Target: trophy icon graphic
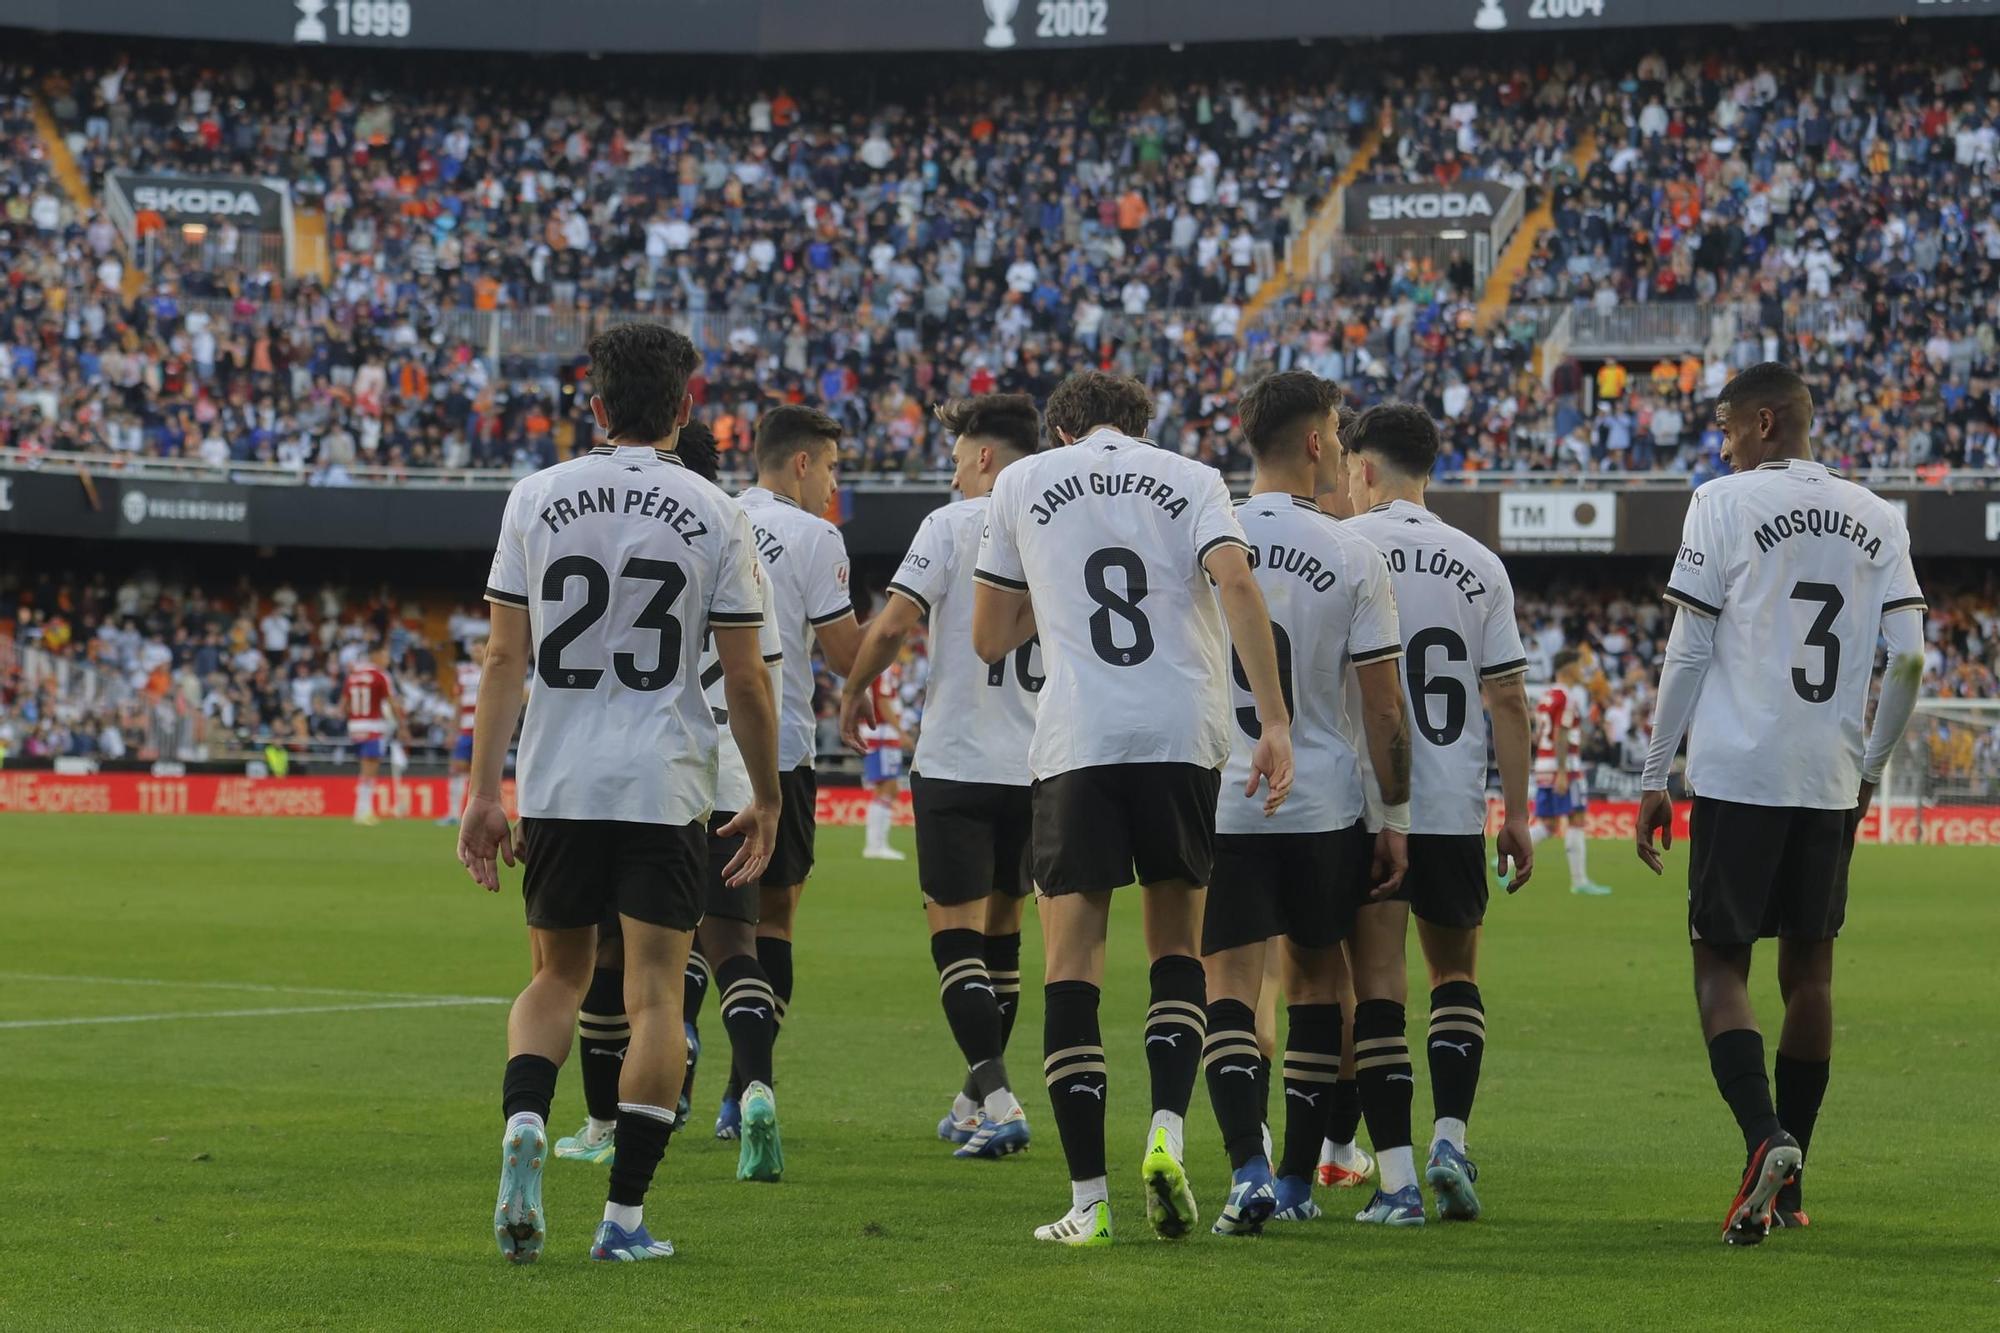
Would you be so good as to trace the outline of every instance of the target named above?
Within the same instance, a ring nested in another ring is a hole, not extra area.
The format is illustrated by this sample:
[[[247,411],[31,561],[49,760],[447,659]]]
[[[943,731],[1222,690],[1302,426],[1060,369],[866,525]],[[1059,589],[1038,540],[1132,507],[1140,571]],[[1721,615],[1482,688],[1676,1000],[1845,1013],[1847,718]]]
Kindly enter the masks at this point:
[[[1011,24],[1018,7],[1018,0],[981,0],[984,10],[991,23],[984,36],[984,43],[989,49],[1005,49],[1013,47],[1016,41]]]
[[[1508,22],[1503,5],[1501,0],[1481,0],[1479,10],[1474,19],[1474,27],[1481,31],[1497,31],[1505,28]]]
[[[324,43],[327,39],[327,30],[324,21],[319,17],[326,7],[326,0],[294,0],[295,7],[301,14],[294,27],[294,41],[298,44]]]

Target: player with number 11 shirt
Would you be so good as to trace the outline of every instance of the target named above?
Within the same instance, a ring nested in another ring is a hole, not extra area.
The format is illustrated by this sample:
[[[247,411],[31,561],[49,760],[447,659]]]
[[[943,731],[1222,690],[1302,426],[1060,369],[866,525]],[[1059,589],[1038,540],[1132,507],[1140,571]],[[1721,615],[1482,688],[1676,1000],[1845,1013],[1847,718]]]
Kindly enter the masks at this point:
[[[1246,784],[1253,792],[1268,780],[1267,814],[1283,803],[1292,782],[1290,715],[1284,702],[1268,610],[1248,561],[1248,546],[1220,473],[1140,439],[1154,404],[1139,382],[1092,371],[1065,379],[1047,401],[1047,423],[1065,446],[1009,466],[994,484],[975,574],[974,645],[982,661],[997,666],[1038,634],[1046,670],[1029,759],[1034,781],[1032,853],[1047,947],[1044,1074],[1071,1176],[1073,1207],[1036,1237],[1069,1245],[1109,1244],[1111,1236],[1104,1140],[1107,1081],[1097,1002],[1112,891],[1136,880],[1142,885],[1152,994],[1145,1035],[1154,1117],[1141,1169],[1150,1220],[1163,1238],[1188,1235],[1199,1218],[1182,1161],[1184,1120],[1198,1070],[1207,999],[1197,937],[1214,856],[1216,799],[1231,744],[1225,616],[1261,726]]]

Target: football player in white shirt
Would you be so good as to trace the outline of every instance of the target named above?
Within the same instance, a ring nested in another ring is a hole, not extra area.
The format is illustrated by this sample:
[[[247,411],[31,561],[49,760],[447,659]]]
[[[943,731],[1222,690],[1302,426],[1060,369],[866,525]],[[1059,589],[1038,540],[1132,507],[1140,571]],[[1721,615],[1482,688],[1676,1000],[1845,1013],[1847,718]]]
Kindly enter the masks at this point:
[[[1672,759],[1691,723],[1686,781],[1694,796],[1690,822],[1689,921],[1698,1008],[1714,1077],[1744,1136],[1749,1164],[1722,1227],[1731,1244],[1759,1244],[1775,1216],[1780,1226],[1805,1226],[1799,1178],[1826,1085],[1833,1034],[1831,988],[1833,941],[1843,924],[1853,840],[1888,757],[1904,735],[1922,677],[1924,596],[1913,575],[1906,524],[1897,510],[1862,487],[1837,477],[1811,458],[1812,397],[1797,373],[1769,361],[1746,370],[1727,383],[1715,406],[1731,474],[1696,489],[1666,595],[1678,610],[1664,656],[1637,830],[1637,855],[1658,874],[1663,865],[1653,834],[1672,847],[1674,809],[1666,789]],[[1775,935],[1785,1013],[1777,1052],[1775,1104],[1747,983],[1754,941]],[[1874,722],[1864,745],[1863,728],[1878,633],[1888,650]]]
[[[1293,795],[1274,816],[1242,792],[1261,725],[1244,681],[1235,682],[1233,715],[1239,734],[1224,772],[1217,812],[1216,851],[1201,944],[1209,991],[1203,1072],[1233,1170],[1232,1190],[1213,1229],[1221,1235],[1257,1235],[1266,1219],[1308,1220],[1319,1215],[1311,1190],[1342,1056],[1341,1000],[1348,973],[1341,946],[1359,907],[1379,881],[1392,891],[1401,875],[1397,834],[1370,835],[1356,735],[1347,724],[1349,680],[1364,698],[1365,729],[1378,774],[1407,771],[1410,741],[1397,667],[1402,648],[1386,563],[1368,540],[1321,511],[1314,497],[1329,479],[1338,455],[1339,387],[1307,371],[1271,374],[1243,396],[1238,415],[1257,464],[1251,497],[1236,510],[1251,545],[1251,563],[1270,611],[1282,687],[1292,717],[1296,771]],[[1254,1031],[1270,942],[1281,936],[1289,1023],[1283,1059],[1284,1151],[1275,1180],[1263,1137],[1269,1073]],[[1386,873],[1372,873],[1379,850]]]
[[[793,996],[793,922],[804,883],[813,865],[816,819],[814,676],[810,649],[815,639],[830,671],[843,676],[850,670],[861,632],[851,604],[848,557],[839,530],[821,516],[835,493],[841,427],[831,416],[805,406],[785,405],[767,410],[757,421],[754,438],[758,482],[739,497],[774,589],[781,622],[784,686],[780,709],[779,763],[785,798],[777,845],[763,877],[756,950],[775,997],[777,1021],[782,1025]],[[715,1126],[716,1138],[733,1139],[739,1131],[741,1070],[725,1091]]]
[[[1072,1209],[1036,1237],[1077,1246],[1111,1243],[1104,1142],[1106,1075],[1097,1004],[1112,890],[1137,880],[1142,886],[1152,999],[1145,1031],[1154,1113],[1141,1170],[1153,1226],[1162,1237],[1186,1236],[1199,1218],[1182,1162],[1184,1118],[1197,1072],[1207,998],[1196,938],[1213,859],[1216,797],[1231,742],[1225,614],[1263,730],[1251,756],[1249,788],[1269,783],[1264,808],[1274,813],[1292,788],[1291,738],[1267,608],[1248,561],[1248,548],[1220,473],[1136,437],[1152,414],[1152,397],[1138,381],[1092,371],[1070,376],[1049,398],[1046,420],[1064,446],[1003,470],[994,487],[975,573],[974,647],[982,660],[997,666],[1039,633],[1046,672],[1029,759],[1034,788],[1031,852],[1046,938],[1045,1074],[1072,1181]]]
[[[1407,916],[1414,914],[1431,987],[1426,1046],[1435,1114],[1425,1174],[1446,1220],[1469,1220],[1479,1215],[1475,1168],[1464,1153],[1485,1043],[1483,1003],[1476,976],[1477,951],[1489,893],[1485,867],[1488,712],[1505,809],[1496,862],[1511,894],[1529,880],[1534,858],[1528,823],[1531,753],[1525,652],[1518,633],[1511,582],[1498,556],[1427,510],[1423,495],[1441,443],[1436,425],[1422,408],[1386,403],[1365,412],[1347,437],[1350,479],[1359,513],[1350,525],[1383,551],[1395,591],[1404,649],[1403,678],[1414,726],[1408,872],[1395,898],[1364,908],[1355,934],[1356,1034],[1371,1139],[1382,1165],[1382,1188],[1364,1221],[1422,1222],[1422,1197],[1411,1175],[1411,1067],[1405,1037]]]
[[[523,890],[536,972],[509,1014],[502,1172],[493,1225],[502,1253],[514,1263],[537,1259],[545,1236],[540,1184],[550,1101],[596,958],[598,922],[614,907],[623,920],[626,1010],[633,1037],[622,1071],[609,1199],[591,1252],[594,1259],[629,1262],[673,1253],[645,1229],[642,1203],[674,1125],[684,1066],[680,982],[702,906],[707,817],[713,801],[717,727],[698,680],[701,643],[712,631],[724,670],[733,729],[755,793],[729,830],[745,839],[728,877],[751,882],[766,866],[778,819],[776,712],[759,646],[763,581],[748,520],[721,490],[687,472],[671,451],[691,404],[685,388],[699,355],[684,335],[644,322],[605,331],[590,342],[592,411],[610,443],[518,482],[509,497],[486,593],[491,609],[487,662],[476,713],[471,791],[460,827],[458,856],[477,884],[498,891],[497,861],[526,861]],[[511,829],[499,799],[502,773],[531,659],[535,673],[516,761],[521,829]]]
[[[937,1132],[964,1158],[1005,1156],[1028,1146],[1029,1130],[1003,1060],[1018,1008],[1021,905],[1032,889],[1028,859],[1031,816],[1029,753],[1042,677],[1037,644],[1032,638],[992,668],[976,658],[972,640],[974,569],[994,483],[1005,469],[1038,452],[1041,424],[1032,398],[1022,393],[955,399],[936,412],[954,436],[954,486],[964,498],[927,515],[892,581],[886,606],[870,621],[842,696],[841,725],[849,746],[857,746],[868,711],[870,681],[889,666],[920,617],[929,620],[930,671],[925,715],[911,777],[919,874],[946,1021],[967,1064],[967,1078]]]
[[[701,648],[699,680],[719,730],[714,809],[709,818],[703,916],[684,973],[683,1022],[688,1051],[684,1084],[676,1105],[677,1119],[686,1116],[701,1047],[697,1023],[712,980],[720,986],[721,1020],[729,1035],[733,1069],[744,1071],[738,1100],[740,1135],[737,1179],[773,1182],[782,1178],[783,1159],[773,1087],[772,1050],[776,1028],[776,998],[755,950],[762,891],[754,882],[730,884],[727,869],[741,847],[742,835],[724,832],[751,800],[751,787],[745,762],[727,727],[730,716],[723,668],[711,633]],[[597,965],[579,1017],[578,1041],[588,1119],[579,1133],[556,1141],[556,1157],[601,1164],[612,1161],[620,1075],[629,1045],[629,1025],[623,1010],[623,946],[617,914],[600,923]],[[682,426],[674,453],[690,471],[711,483],[717,476],[715,438],[706,424],[692,418]],[[776,702],[782,690],[782,653],[773,586],[768,577],[761,582],[764,622],[759,629],[760,648]]]

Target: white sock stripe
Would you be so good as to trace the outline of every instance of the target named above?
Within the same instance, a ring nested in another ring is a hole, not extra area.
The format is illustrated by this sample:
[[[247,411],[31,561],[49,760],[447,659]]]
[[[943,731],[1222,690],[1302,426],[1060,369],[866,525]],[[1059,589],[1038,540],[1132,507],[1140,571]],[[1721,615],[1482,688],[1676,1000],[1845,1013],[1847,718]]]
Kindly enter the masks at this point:
[[[617,1104],[621,1115],[634,1115],[658,1121],[670,1126],[676,1125],[676,1117],[673,1109],[644,1104],[625,1103],[621,1101]]]
[[[691,953],[685,968],[686,973],[700,978],[705,983],[712,974],[712,969],[704,956],[698,953]]]
[[[1392,1054],[1385,1054],[1356,1060],[1357,1073],[1363,1070],[1381,1067],[1398,1067],[1407,1069],[1412,1066],[1406,1050]]]
[[[1253,1044],[1249,1046],[1235,1045],[1205,1050],[1201,1062],[1201,1068],[1205,1071],[1211,1066],[1220,1062],[1240,1059],[1245,1060],[1254,1065],[1259,1063],[1262,1055]]]
[[[1145,1027],[1145,1032],[1150,1034],[1159,1029],[1174,1027],[1182,1027],[1201,1035],[1206,1035],[1206,1022],[1177,1014],[1149,1017]]]
[[[629,1040],[631,1035],[630,1027],[606,1028],[579,1028],[579,1036],[584,1042]]]
[[[941,978],[949,978],[963,971],[972,971],[984,976],[989,974],[983,961],[976,956],[953,960],[945,965],[940,971]]]
[[[998,970],[992,969],[989,964],[988,973],[997,981],[1004,980],[1018,984],[1022,974],[1018,969],[1008,970]]]
[[[1255,1045],[1255,1032],[1248,1029],[1221,1029],[1211,1031],[1207,1034],[1204,1046],[1208,1047],[1227,1042],[1249,1042]]]
[[[734,984],[722,993],[721,1003],[725,1008],[741,1000],[750,999],[763,1001],[772,1006],[775,1014],[776,1008],[776,997],[769,985],[754,979],[743,979]]]
[[[1442,1006],[1431,1009],[1431,1018],[1434,1020],[1445,1017],[1459,1017],[1470,1018],[1483,1024],[1483,1009],[1467,1006]]]
[[[1102,1045],[1080,1045],[1056,1050],[1045,1057],[1045,1070],[1054,1067],[1057,1063],[1071,1058],[1086,1057],[1102,1060],[1105,1053]]]
[[[611,1014],[597,1014],[579,1011],[578,1019],[581,1025],[607,1026],[622,1025],[628,1022],[628,1015],[622,1012]]]
[[[1390,1036],[1356,1041],[1353,1046],[1356,1052],[1383,1050],[1394,1048],[1407,1051],[1407,1039],[1403,1036]]]
[[[1460,1022],[1443,1022],[1432,1024],[1429,1029],[1429,1036],[1435,1036],[1441,1033],[1452,1032],[1464,1033],[1479,1037],[1483,1040],[1484,1030],[1482,1026]]]
[[[1045,1073],[1045,1081],[1048,1086],[1052,1087],[1066,1078],[1092,1073],[1109,1075],[1105,1062],[1101,1060],[1085,1061],[1068,1065]]]
[[[1330,1084],[1338,1081],[1337,1073],[1297,1068],[1287,1064],[1282,1071],[1282,1079],[1287,1082],[1304,1082]]]
[[[1189,1002],[1177,1000],[1162,1000],[1151,1003],[1147,1013],[1148,1023],[1171,1013],[1186,1013],[1205,1024],[1206,1012],[1202,1006]]]
[[[1283,1052],[1282,1060],[1286,1065],[1295,1064],[1320,1065],[1337,1068],[1341,1059],[1338,1053],[1331,1054],[1303,1051],[1288,1050]]]

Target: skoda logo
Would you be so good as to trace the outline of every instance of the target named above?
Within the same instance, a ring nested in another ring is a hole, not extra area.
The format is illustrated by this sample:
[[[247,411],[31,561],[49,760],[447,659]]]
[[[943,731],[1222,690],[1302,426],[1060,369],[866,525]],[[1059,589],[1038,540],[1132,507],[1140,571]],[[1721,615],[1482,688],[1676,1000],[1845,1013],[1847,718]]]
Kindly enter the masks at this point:
[[[145,519],[147,511],[147,499],[142,491],[130,490],[123,494],[120,504],[122,516],[128,524],[135,525],[139,524]]]

